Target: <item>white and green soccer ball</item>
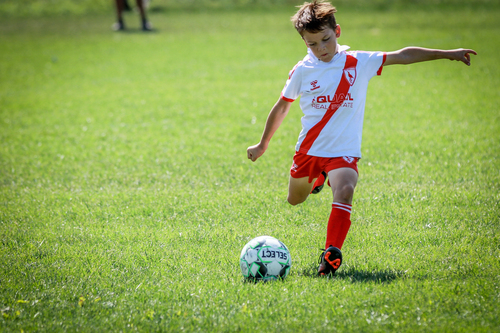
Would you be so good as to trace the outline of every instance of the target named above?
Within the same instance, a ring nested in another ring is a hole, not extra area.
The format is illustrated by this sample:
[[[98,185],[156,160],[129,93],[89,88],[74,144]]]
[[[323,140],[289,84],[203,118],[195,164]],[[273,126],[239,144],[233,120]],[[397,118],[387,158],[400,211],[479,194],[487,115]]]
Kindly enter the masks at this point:
[[[290,253],[286,246],[282,242],[275,238],[270,236],[260,236],[249,241],[244,247],[241,252],[240,259],[240,267],[243,275],[247,280],[261,281],[284,279],[289,274],[292,263]]]

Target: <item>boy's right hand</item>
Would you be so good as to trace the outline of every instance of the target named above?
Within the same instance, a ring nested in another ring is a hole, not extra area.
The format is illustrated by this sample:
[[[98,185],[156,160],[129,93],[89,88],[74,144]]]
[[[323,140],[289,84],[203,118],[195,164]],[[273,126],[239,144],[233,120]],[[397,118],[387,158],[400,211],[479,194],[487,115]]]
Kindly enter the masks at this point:
[[[266,150],[267,147],[264,147],[260,142],[259,144],[252,146],[248,147],[247,150],[247,155],[248,159],[250,159],[254,162],[261,156],[263,155]]]

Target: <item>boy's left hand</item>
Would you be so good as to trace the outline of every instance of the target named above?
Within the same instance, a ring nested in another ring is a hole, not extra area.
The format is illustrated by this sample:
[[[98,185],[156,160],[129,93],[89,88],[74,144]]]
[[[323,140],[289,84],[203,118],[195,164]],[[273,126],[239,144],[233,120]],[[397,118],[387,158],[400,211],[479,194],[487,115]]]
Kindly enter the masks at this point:
[[[464,63],[469,66],[471,65],[470,58],[470,54],[478,55],[477,54],[477,52],[471,49],[455,49],[457,50],[452,50],[448,51],[449,57],[450,55],[449,59],[453,61],[453,60],[460,61]]]

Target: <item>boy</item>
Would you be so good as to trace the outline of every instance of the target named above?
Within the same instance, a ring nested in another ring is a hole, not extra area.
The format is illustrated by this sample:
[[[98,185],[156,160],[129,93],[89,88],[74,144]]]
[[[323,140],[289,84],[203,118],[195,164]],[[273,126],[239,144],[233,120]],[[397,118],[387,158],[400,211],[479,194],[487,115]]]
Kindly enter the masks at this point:
[[[341,249],[351,224],[350,219],[353,195],[358,178],[357,162],[361,157],[361,137],[365,104],[368,82],[374,75],[380,75],[384,66],[399,64],[406,64],[439,59],[457,60],[470,66],[470,54],[477,54],[471,49],[439,50],[411,47],[392,52],[345,52],[350,47],[337,45],[337,39],[341,34],[341,28],[336,22],[335,15],[336,9],[328,2],[313,1],[312,3],[304,3],[292,18],[292,22],[304,41],[308,49],[308,55],[293,68],[279,99],[270,111],[260,143],[247,149],[247,156],[254,162],[264,154],[272,137],[289,111],[292,102],[300,96],[300,106],[304,114],[289,179],[288,202],[294,206],[306,200],[310,193],[318,193],[322,188],[327,176],[333,193],[333,203],[327,226],[325,249],[320,258],[318,275],[334,274],[342,262]]]

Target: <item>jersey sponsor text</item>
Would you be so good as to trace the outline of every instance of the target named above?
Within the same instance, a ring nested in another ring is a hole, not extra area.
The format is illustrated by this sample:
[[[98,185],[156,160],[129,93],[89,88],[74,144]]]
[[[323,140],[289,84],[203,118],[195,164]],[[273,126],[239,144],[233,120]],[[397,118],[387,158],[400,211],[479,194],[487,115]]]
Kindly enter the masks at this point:
[[[353,108],[353,102],[354,100],[350,93],[345,94],[341,93],[342,94],[337,94],[333,96],[330,95],[314,97],[312,103],[312,107],[318,109],[328,109],[332,104],[335,105],[341,104],[341,107]]]

